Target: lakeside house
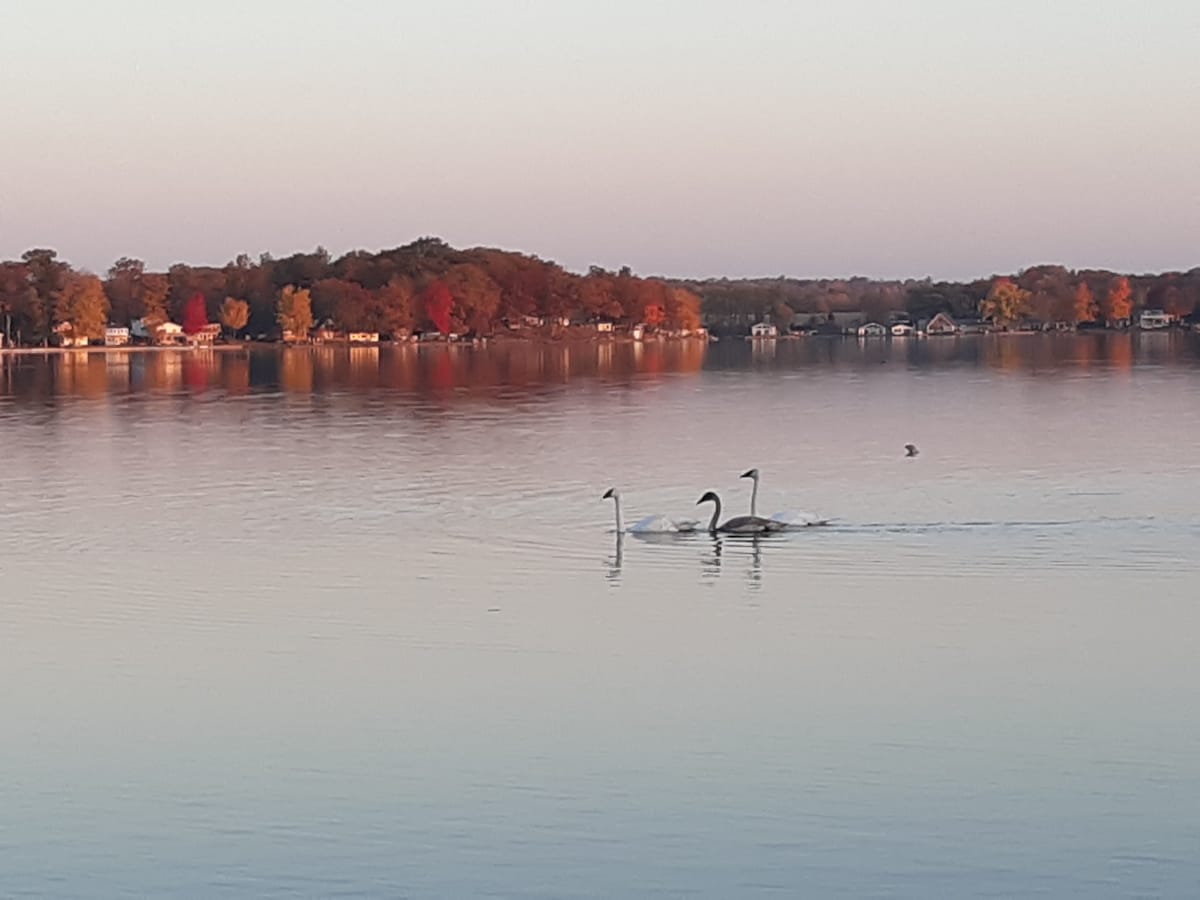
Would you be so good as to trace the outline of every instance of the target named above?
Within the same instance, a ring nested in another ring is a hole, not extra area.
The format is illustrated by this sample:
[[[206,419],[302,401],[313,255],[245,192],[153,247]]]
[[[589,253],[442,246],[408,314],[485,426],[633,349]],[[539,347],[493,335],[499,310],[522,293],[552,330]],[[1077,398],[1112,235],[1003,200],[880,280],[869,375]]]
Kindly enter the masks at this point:
[[[376,344],[380,342],[380,336],[378,332],[372,332],[359,331],[348,333],[348,340],[350,343],[363,344]]]
[[[887,328],[882,324],[875,322],[867,322],[857,328],[857,337],[885,337],[888,332]]]
[[[891,326],[890,332],[893,337],[904,337],[913,335],[915,330],[912,324],[907,322],[897,322]]]
[[[220,334],[221,327],[219,323],[208,323],[196,333],[190,335],[186,335],[186,342],[191,345],[209,345],[214,343]]]
[[[959,328],[954,319],[944,312],[939,312],[931,319],[925,327],[925,333],[932,336],[939,335],[953,335],[959,333]]]
[[[69,322],[62,322],[54,326],[52,331],[56,338],[58,345],[65,348],[87,347],[90,343],[88,337],[84,335],[76,335],[74,332],[74,325]]]
[[[750,337],[762,339],[766,338],[774,338],[778,336],[778,329],[774,324],[767,322],[759,322],[751,325]]]
[[[104,345],[107,347],[116,347],[125,346],[130,343],[130,328],[121,326],[110,325],[106,327],[104,337]]]
[[[133,319],[130,328],[130,334],[132,338],[157,345],[177,345],[184,342],[184,336],[182,326],[176,323],[169,321],[158,323],[147,322],[144,318]]]
[[[982,334],[990,331],[989,322],[978,317],[971,317],[956,320],[959,334]]]
[[[154,335],[154,339],[155,343],[167,345],[176,344],[180,344],[184,342],[184,335],[182,325],[169,321],[160,324],[155,328]]]
[[[1146,330],[1158,330],[1170,327],[1174,320],[1173,316],[1161,309],[1147,309],[1141,312],[1138,321],[1139,328]]]

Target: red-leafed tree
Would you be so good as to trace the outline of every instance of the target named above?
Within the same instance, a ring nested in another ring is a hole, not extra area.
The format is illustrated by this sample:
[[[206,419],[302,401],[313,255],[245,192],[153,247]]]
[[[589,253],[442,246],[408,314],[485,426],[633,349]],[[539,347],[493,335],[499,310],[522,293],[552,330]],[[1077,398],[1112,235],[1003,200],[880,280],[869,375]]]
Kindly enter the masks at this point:
[[[448,287],[440,280],[435,280],[424,290],[422,298],[425,317],[430,322],[443,334],[448,334],[451,329],[451,314],[453,306],[453,296]]]
[[[194,292],[183,308],[181,325],[184,333],[190,336],[200,333],[208,324],[205,300],[203,294],[199,292]]]

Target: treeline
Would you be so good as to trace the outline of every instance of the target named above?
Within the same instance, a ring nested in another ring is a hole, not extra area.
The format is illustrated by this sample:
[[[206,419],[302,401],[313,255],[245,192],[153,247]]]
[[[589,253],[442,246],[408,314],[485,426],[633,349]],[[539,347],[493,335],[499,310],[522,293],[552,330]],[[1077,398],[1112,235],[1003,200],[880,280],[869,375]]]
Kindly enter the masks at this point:
[[[535,320],[577,322],[605,320],[644,323],[652,328],[695,329],[701,325],[701,298],[684,286],[636,276],[626,267],[615,273],[594,267],[581,276],[533,256],[487,248],[456,249],[437,238],[423,238],[401,247],[374,253],[355,251],[334,259],[323,249],[281,258],[240,256],[220,268],[175,264],[165,272],[151,272],[140,259],[119,258],[103,276],[77,270],[49,249],[34,249],[0,265],[0,323],[13,340],[37,346],[64,332],[99,340],[107,323],[127,325],[133,320],[182,322],[188,332],[206,322],[221,322],[229,333],[272,336],[322,325],[345,332],[376,332],[385,335],[421,330],[486,335]]]
[[[961,282],[924,280],[892,281],[862,278],[801,280],[792,278],[683,280],[673,282],[702,296],[704,317],[709,324],[734,330],[754,321],[773,320],[782,327],[796,316],[818,316],[841,312],[861,312],[864,320],[886,323],[893,313],[905,312],[916,322],[944,312],[958,318],[981,316],[999,321],[1088,322],[1119,323],[1143,309],[1160,309],[1181,318],[1194,314],[1200,306],[1200,269],[1145,275],[1130,275],[1104,270],[1070,270],[1060,265],[1039,265],[1011,275]]]
[[[748,323],[768,319],[786,327],[795,317],[854,311],[867,320],[886,322],[894,312],[904,312],[917,321],[945,311],[957,318],[983,316],[1002,323],[1024,321],[1118,324],[1151,307],[1182,318],[1200,309],[1200,269],[1149,275],[1128,275],[1102,270],[1073,271],[1059,265],[1037,265],[1013,275],[968,281],[778,278],[689,280],[637,277],[627,267],[615,272],[594,267],[580,275],[534,256],[488,248],[457,249],[428,236],[401,247],[377,252],[355,251],[334,259],[323,249],[280,258],[239,256],[222,267],[173,265],[165,272],[152,272],[139,259],[120,258],[102,276],[78,270],[49,249],[32,249],[18,259],[0,262],[0,326],[12,341],[38,346],[63,333],[90,339],[102,338],[106,324],[177,322],[189,333],[209,322],[220,322],[229,334],[274,337],[323,325],[344,332],[376,332],[386,336],[412,331],[489,335],[501,329],[542,322],[642,322],[652,328],[693,330],[705,323],[716,330],[743,330]]]

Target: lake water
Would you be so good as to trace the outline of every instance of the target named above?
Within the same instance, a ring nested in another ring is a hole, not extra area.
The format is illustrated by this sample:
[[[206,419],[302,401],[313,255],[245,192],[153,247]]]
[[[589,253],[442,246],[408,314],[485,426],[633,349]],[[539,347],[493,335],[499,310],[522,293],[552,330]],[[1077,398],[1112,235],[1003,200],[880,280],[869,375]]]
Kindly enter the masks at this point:
[[[1200,891],[1200,338],[1185,334],[701,344],[697,343],[115,353],[0,357],[0,897],[1016,897],[1196,897]],[[766,538],[616,539],[607,487],[620,487],[628,515],[695,515],[702,491],[719,490],[729,515],[748,510],[748,467],[762,469],[762,513],[793,506],[838,518],[833,526]]]

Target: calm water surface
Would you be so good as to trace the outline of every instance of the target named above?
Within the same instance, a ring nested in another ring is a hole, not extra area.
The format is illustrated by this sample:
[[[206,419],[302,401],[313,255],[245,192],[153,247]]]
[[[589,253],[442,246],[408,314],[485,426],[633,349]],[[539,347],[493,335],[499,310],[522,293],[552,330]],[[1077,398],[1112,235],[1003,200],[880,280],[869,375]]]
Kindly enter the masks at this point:
[[[1194,897],[1200,894],[1200,401],[1200,342],[1192,335],[1090,337],[695,344],[88,354],[0,357],[0,896],[791,897]],[[761,468],[763,511],[793,507],[838,517],[833,527],[766,539],[616,539],[605,488],[621,488],[629,514],[694,515],[702,491],[719,490],[731,515],[748,509],[747,467]]]

